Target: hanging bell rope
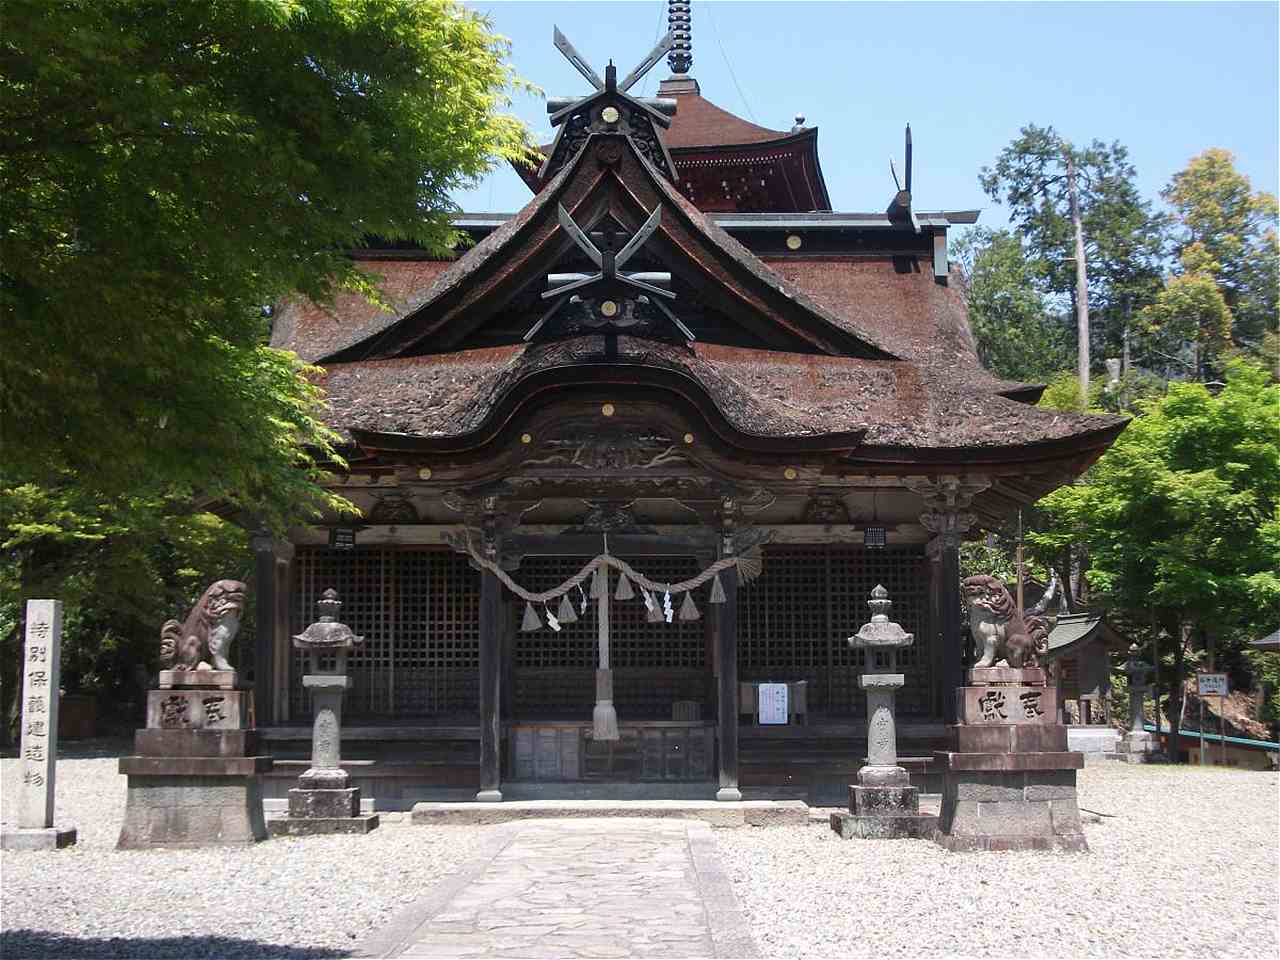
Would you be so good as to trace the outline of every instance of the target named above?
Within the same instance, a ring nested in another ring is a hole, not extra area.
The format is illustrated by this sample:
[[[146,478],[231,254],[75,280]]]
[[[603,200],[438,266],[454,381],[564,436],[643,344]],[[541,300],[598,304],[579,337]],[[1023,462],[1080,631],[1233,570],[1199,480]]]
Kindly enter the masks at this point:
[[[620,738],[616,711],[613,701],[613,675],[610,667],[609,602],[607,567],[601,566],[597,571],[601,587],[598,597],[598,624],[599,668],[596,672],[596,702],[593,713],[593,739],[600,741],[616,741]]]

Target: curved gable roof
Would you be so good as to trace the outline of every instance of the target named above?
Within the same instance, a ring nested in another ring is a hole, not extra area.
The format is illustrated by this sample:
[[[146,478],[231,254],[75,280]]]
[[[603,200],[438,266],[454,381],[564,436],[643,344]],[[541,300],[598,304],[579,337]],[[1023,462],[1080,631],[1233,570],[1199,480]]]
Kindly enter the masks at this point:
[[[648,210],[659,203],[667,214],[651,242],[684,267],[733,302],[738,313],[808,342],[813,349],[830,354],[856,354],[879,359],[899,359],[881,339],[847,318],[836,317],[777,274],[693,206],[640,154],[630,138],[597,133],[527,206],[446,269],[428,288],[404,300],[403,308],[367,326],[358,338],[323,354],[321,361],[384,359],[412,352],[429,339],[444,351],[512,298],[515,292],[543,279],[547,268],[560,258],[567,241],[554,213],[561,202],[572,211],[587,210],[601,202]],[[614,145],[620,148],[612,161],[601,161],[602,151],[612,154]]]

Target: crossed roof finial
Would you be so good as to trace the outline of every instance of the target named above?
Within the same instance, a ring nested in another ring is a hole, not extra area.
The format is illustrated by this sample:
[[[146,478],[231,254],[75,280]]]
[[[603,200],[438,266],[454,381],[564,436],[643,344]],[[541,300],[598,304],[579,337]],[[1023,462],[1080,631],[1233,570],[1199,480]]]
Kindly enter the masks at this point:
[[[558,27],[554,27],[553,40],[555,46],[562,54],[594,88],[598,92],[615,89],[620,92],[624,93],[643,77],[672,47],[675,41],[674,33],[669,31],[653,49],[621,82],[612,87],[597,74]],[[611,61],[605,77],[614,70]]]
[[[670,179],[674,179],[674,166],[658,131],[669,127],[677,105],[674,99],[634,97],[627,92],[659,62],[675,43],[675,33],[669,32],[621,81],[617,81],[617,69],[610,60],[602,77],[578,51],[557,26],[553,31],[554,45],[576,70],[586,79],[593,89],[585,96],[552,98],[546,103],[552,126],[560,128],[537,178],[544,181],[565,165],[593,134],[621,134],[635,142],[643,155]]]

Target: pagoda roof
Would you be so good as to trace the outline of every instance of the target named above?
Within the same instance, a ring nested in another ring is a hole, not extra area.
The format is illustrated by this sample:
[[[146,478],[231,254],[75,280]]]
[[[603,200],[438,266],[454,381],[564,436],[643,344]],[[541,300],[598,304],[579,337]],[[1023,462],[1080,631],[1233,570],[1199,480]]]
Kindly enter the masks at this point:
[[[757,144],[788,139],[799,131],[783,131],[767,128],[739,117],[702,96],[695,80],[680,81],[668,80],[660,85],[659,96],[675,98],[678,107],[663,138],[669,150],[686,149],[701,149],[730,145]]]
[[[788,182],[784,187],[776,185],[764,194],[773,210],[830,210],[831,206],[817,151],[818,128],[798,126],[786,131],[770,129],[739,117],[702,97],[696,79],[672,77],[659,84],[659,97],[675,100],[676,110],[669,127],[659,134],[683,182],[698,168],[749,167],[763,163],[778,164]],[[538,167],[517,163],[516,171],[535,194],[543,187]],[[550,156],[554,144],[548,143],[538,148],[544,156]],[[686,183],[684,193],[693,186]]]

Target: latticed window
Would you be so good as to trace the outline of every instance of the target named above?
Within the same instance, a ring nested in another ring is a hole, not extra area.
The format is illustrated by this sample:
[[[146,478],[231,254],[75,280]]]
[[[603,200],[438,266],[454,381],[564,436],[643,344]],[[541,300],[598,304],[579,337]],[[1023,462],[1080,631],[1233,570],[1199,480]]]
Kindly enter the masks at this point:
[[[348,666],[355,683],[346,708],[354,720],[435,719],[474,723],[478,712],[479,576],[459,554],[422,548],[359,548],[351,552],[301,547],[294,562],[292,633],[299,632],[316,617],[315,602],[328,586],[337,589],[344,602],[341,618],[366,640]],[[739,672],[741,680],[807,680],[809,711],[830,716],[862,716],[866,697],[857,687],[864,654],[847,646],[847,637],[870,617],[866,602],[875,584],[883,583],[894,602],[893,617],[917,637],[914,646],[899,653],[899,666],[907,681],[897,700],[903,714],[929,715],[933,697],[930,643],[926,634],[928,568],[919,546],[883,549],[823,545],[766,547],[763,576],[739,591]],[[714,694],[706,587],[694,593],[703,620],[649,623],[642,600],[611,601],[611,654],[616,702],[622,715],[635,719],[670,719],[674,700],[701,701],[709,721]],[[507,701],[518,719],[578,719],[593,704],[598,648],[595,602],[588,601],[586,614],[557,633],[548,628],[519,632],[524,603],[504,591]],[[514,575],[527,590],[538,591],[558,584],[579,570],[588,557],[528,556]],[[653,580],[676,581],[695,575],[699,566],[692,557],[634,557],[635,566]],[[310,716],[300,680],[305,663],[295,654],[290,703],[294,719]],[[570,596],[578,610],[583,596],[574,590]]]
[[[905,714],[928,715],[932,701],[931,651],[926,632],[928,587],[927,562],[920,547],[897,547],[875,550],[849,546],[766,546],[763,576],[739,592],[739,674],[741,680],[808,681],[808,704],[811,711],[831,715],[864,715],[866,699],[856,680],[864,668],[864,652],[851,648],[846,641],[871,615],[866,603],[874,586],[883,583],[894,603],[892,617],[916,637],[912,647],[898,653],[899,667],[907,682],[898,696],[898,709]]]
[[[291,633],[298,633],[317,617],[316,602],[326,588],[336,588],[343,602],[341,618],[366,640],[349,660],[349,675],[355,680],[345,708],[354,719],[453,718],[473,723],[478,709],[478,639],[479,576],[461,555],[440,550],[359,548],[350,552],[301,547],[295,556]],[[305,719],[310,712],[300,684],[305,665],[303,654],[294,653],[290,703],[292,717]]]

